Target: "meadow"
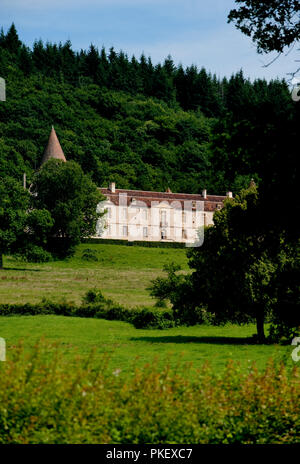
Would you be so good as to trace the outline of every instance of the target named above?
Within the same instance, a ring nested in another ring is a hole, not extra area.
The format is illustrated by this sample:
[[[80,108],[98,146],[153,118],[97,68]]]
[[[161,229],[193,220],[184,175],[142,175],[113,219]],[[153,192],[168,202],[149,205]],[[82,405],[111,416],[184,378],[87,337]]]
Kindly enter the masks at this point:
[[[64,298],[79,304],[85,292],[91,288],[100,288],[106,297],[113,299],[117,302],[129,307],[140,305],[153,305],[153,300],[146,289],[152,279],[162,274],[163,265],[172,262],[181,265],[183,270],[188,270],[186,250],[170,248],[166,249],[104,244],[81,244],[77,249],[74,257],[65,260],[39,264],[22,262],[10,257],[5,257],[4,268],[0,273],[0,302],[9,303],[38,302],[44,297],[53,301],[60,301]],[[87,261],[81,258],[87,248],[94,251],[97,261]]]
[[[12,316],[0,318],[0,336],[6,339],[8,358],[20,339],[27,349],[32,348],[41,337],[50,342],[57,343],[67,362],[73,362],[75,354],[85,357],[94,349],[95,360],[101,361],[104,355],[109,355],[111,369],[119,369],[123,372],[130,372],[135,364],[141,366],[147,363],[164,363],[167,357],[174,366],[180,358],[183,363],[191,362],[197,368],[208,361],[217,372],[222,372],[230,359],[240,362],[244,370],[255,361],[259,368],[263,368],[270,357],[277,360],[285,360],[286,365],[292,365],[290,346],[270,345],[259,346],[251,338],[256,329],[252,324],[241,326],[229,324],[219,327],[208,326],[178,327],[165,330],[146,330],[136,329],[126,322],[47,315],[41,316]],[[128,307],[155,304],[147,290],[150,280],[161,274],[163,265],[172,262],[181,265],[183,272],[188,272],[188,267],[185,249],[162,249],[103,244],[82,244],[77,249],[75,256],[66,260],[40,264],[22,262],[9,257],[5,257],[4,268],[0,274],[0,303],[39,302],[43,296],[53,301],[65,300],[80,303],[85,292],[94,287],[101,289],[104,295]],[[81,258],[86,248],[93,249],[98,261],[87,261]]]

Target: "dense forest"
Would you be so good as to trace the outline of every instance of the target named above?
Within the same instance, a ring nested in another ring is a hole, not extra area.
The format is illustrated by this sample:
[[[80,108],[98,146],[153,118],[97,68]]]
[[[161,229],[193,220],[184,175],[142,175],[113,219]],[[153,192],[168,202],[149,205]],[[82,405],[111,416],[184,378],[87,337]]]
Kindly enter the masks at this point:
[[[252,82],[244,77],[242,70],[228,78],[218,78],[210,73],[193,65],[185,68],[175,64],[169,55],[162,64],[153,64],[150,57],[130,58],[122,51],[98,49],[92,44],[87,51],[74,51],[70,42],[55,44],[36,41],[31,49],[22,43],[13,24],[8,30],[0,32],[0,76],[6,79],[7,101],[0,104],[0,176],[11,176],[21,180],[26,171],[29,182],[38,166],[53,123],[67,159],[77,161],[99,186],[106,186],[109,180],[114,180],[118,188],[137,188],[147,190],[167,190],[195,193],[207,188],[209,193],[222,194],[229,189],[236,192],[253,178],[258,182],[273,179],[273,166],[277,166],[276,155],[278,146],[282,156],[282,131],[288,131],[293,125],[299,111],[290,97],[286,83],[281,80],[268,81],[259,79]]]

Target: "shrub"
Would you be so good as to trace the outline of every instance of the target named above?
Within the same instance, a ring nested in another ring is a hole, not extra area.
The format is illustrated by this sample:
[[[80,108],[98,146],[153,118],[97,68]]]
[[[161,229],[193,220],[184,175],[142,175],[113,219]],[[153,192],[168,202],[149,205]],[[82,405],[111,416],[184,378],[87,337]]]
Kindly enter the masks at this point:
[[[101,290],[94,288],[95,289],[91,289],[86,292],[83,298],[83,303],[89,303],[93,304],[95,303],[104,302],[105,300],[105,299],[101,291]]]
[[[25,352],[20,344],[10,351],[11,355],[5,363],[0,363],[0,444],[7,444],[70,444],[74,443],[137,444],[183,443],[192,444],[298,444],[300,437],[300,380],[299,369],[287,370],[283,364],[275,364],[270,361],[265,370],[260,373],[253,364],[246,372],[240,370],[239,365],[229,361],[224,374],[215,374],[206,364],[199,369],[196,376],[192,374],[190,365],[184,365],[182,369],[171,369],[167,359],[162,369],[156,362],[139,369],[133,369],[131,375],[126,376],[122,373],[113,371],[107,359],[96,363],[91,355],[88,360],[76,359],[76,363],[65,362],[59,350],[52,345],[40,344],[31,352]]]
[[[36,245],[29,245],[20,253],[19,253],[17,257],[19,257],[23,260],[25,260],[29,262],[37,263],[42,262],[48,262],[52,260],[53,258],[51,253],[45,250],[41,247]]]
[[[281,321],[277,321],[273,320],[270,327],[269,333],[268,340],[273,343],[290,344],[294,337],[300,336],[300,326],[296,327],[290,326]]]
[[[82,260],[91,261],[98,261],[98,259],[96,251],[92,249],[88,248],[83,250],[81,257]]]
[[[94,318],[101,318],[109,320],[117,320],[131,323],[137,328],[152,328],[163,329],[175,326],[172,310],[161,310],[154,308],[127,308],[108,299],[103,296],[100,290],[92,289],[84,296],[82,305],[76,305],[72,302],[64,301],[57,303],[44,299],[39,303],[35,304],[25,303],[27,304],[0,304],[0,316],[19,315],[37,315],[52,314],[66,316]]]
[[[132,321],[133,325],[137,328],[141,329],[142,328],[147,328],[166,329],[175,326],[175,322],[173,316],[173,312],[170,310],[161,310],[154,308],[142,308],[140,311],[136,312]]]
[[[82,241],[83,243],[90,244],[115,244],[127,246],[137,246],[151,248],[185,248],[185,244],[178,242],[163,242],[145,241],[139,240],[135,241],[131,241],[120,239],[112,239],[92,238],[87,238]]]
[[[155,307],[160,308],[167,308],[167,304],[165,300],[157,300],[154,305]]]

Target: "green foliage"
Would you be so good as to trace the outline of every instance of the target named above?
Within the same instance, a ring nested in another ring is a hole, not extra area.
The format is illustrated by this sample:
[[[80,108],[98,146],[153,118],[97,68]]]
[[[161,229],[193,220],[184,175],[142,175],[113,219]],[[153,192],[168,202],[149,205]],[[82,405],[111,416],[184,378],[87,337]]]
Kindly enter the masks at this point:
[[[98,261],[98,258],[95,250],[88,248],[87,248],[83,250],[81,257],[81,259],[88,261]]]
[[[172,311],[167,309],[161,309],[153,307],[151,308],[143,308],[138,311],[133,318],[132,322],[135,328],[140,329],[144,328],[155,329],[165,329],[173,327],[176,325]]]
[[[101,291],[102,290],[95,289],[91,289],[87,291],[83,298],[83,303],[96,303],[103,302],[105,299]]]
[[[27,211],[29,203],[29,194],[24,189],[20,183],[10,177],[6,177],[4,178],[0,178],[0,267],[2,267],[2,254],[10,252],[12,247],[16,244],[20,235],[22,235],[26,222]]]
[[[72,161],[65,163],[63,161],[52,159],[45,163],[38,172],[34,175],[31,189],[33,206],[42,209],[48,210],[53,221],[47,237],[59,237],[63,243],[63,247],[53,249],[54,253],[59,254],[67,255],[70,250],[84,238],[94,234],[96,228],[96,224],[101,215],[97,210],[97,205],[104,198],[99,191],[88,175],[84,174],[81,168],[76,162]]]
[[[262,232],[256,217],[258,195],[256,186],[243,191],[233,199],[228,199],[223,209],[214,213],[214,226],[207,229],[203,247],[192,249],[189,253],[191,267],[195,270],[191,276],[194,298],[206,305],[208,310],[213,313],[221,320],[229,320],[243,323],[254,319],[257,323],[258,336],[260,340],[264,341],[263,322],[270,314],[276,299],[276,287],[274,280],[278,265],[278,258],[275,245],[280,248],[280,237],[270,237]]]
[[[119,239],[110,239],[92,238],[82,240],[83,243],[98,245],[96,244],[112,245],[110,244],[116,245],[135,246],[139,247],[154,248],[181,248],[181,249],[185,248],[185,244],[178,242],[165,242],[139,241],[131,241]]]
[[[172,306],[174,317],[178,324],[185,325],[192,325],[201,324],[207,322],[212,323],[213,317],[208,318],[205,310],[203,304],[195,305],[192,296],[193,291],[191,285],[189,275],[179,274],[176,272],[180,271],[181,267],[172,263],[164,266],[163,270],[167,273],[167,277],[158,277],[151,281],[151,285],[147,289],[150,293],[151,296],[157,299],[156,306],[166,302],[164,300],[169,300]]]
[[[169,299],[172,305],[175,319],[185,324],[194,324],[205,322],[220,324],[230,321],[236,323],[245,323],[256,320],[259,341],[265,341],[264,322],[272,316],[283,322],[288,319],[287,301],[289,301],[294,320],[298,321],[292,327],[297,327],[299,322],[299,257],[297,261],[297,266],[290,270],[292,249],[288,247],[283,237],[270,234],[263,234],[256,217],[258,198],[257,187],[251,186],[232,199],[227,199],[222,210],[214,212],[214,225],[206,228],[204,244],[200,247],[191,248],[186,252],[193,272],[189,275],[178,274],[179,268],[173,265],[164,269],[168,272],[167,278],[157,277],[149,289],[152,296],[161,300]],[[290,278],[289,287],[280,283],[289,268],[291,273],[286,275],[285,283]]]
[[[235,0],[240,8],[231,10],[228,16],[228,22],[233,21],[238,29],[251,38],[256,43],[258,52],[268,52],[273,51],[282,52],[286,46],[288,46],[300,39],[300,27],[299,16],[300,8],[298,0],[265,0],[257,2],[256,0]]]
[[[204,69],[175,67],[170,56],[162,65],[153,66],[150,59],[143,57],[130,60],[121,52],[98,50],[94,47],[76,54],[72,49],[70,42],[58,45],[36,41],[32,51],[22,45],[16,45],[17,52],[7,46],[4,31],[0,43],[0,74],[7,79],[8,98],[0,108],[0,131],[3,137],[0,141],[0,173],[20,179],[24,171],[30,181],[40,162],[50,126],[54,123],[67,159],[77,161],[98,186],[106,186],[109,180],[115,180],[118,187],[162,191],[169,187],[175,192],[197,193],[206,187],[210,193],[223,194],[227,188],[237,192],[252,177],[258,180],[264,176],[273,176],[274,146],[273,139],[284,133],[292,135],[297,127],[298,118],[292,105],[287,85],[283,82],[258,80],[252,83],[240,72],[227,79],[217,79]],[[288,165],[294,166],[292,152]],[[281,144],[278,153],[286,153]],[[267,160],[269,165],[265,170],[261,169]]]
[[[53,314],[74,317],[97,318],[111,320],[117,320],[131,323],[137,328],[142,329],[164,329],[176,326],[176,324],[171,310],[164,309],[164,310],[153,307],[131,308],[130,309],[116,303],[110,299],[105,298],[100,290],[96,289],[92,289],[87,291],[82,300],[82,304],[78,305],[64,300],[58,303],[53,302],[44,298],[40,303],[36,304],[24,303],[26,304],[0,304],[0,316],[19,315],[40,315]]]
[[[299,370],[294,368],[290,373],[282,363],[276,364],[270,361],[263,372],[259,372],[254,364],[245,372],[241,372],[239,365],[229,362],[223,375],[214,373],[206,363],[198,371],[196,379],[189,380],[190,365],[185,365],[183,374],[179,373],[179,365],[173,370],[167,361],[162,368],[154,362],[141,368],[132,368],[132,375],[124,378],[120,369],[112,370],[106,357],[96,368],[92,353],[88,360],[76,359],[76,370],[71,363],[64,363],[58,347],[41,343],[27,354],[19,343],[13,351],[12,358],[1,364],[0,411],[0,443],[13,444],[109,443],[119,444],[169,443],[206,444],[290,444],[299,442],[300,430],[300,385]]]
[[[273,341],[278,341],[290,343],[293,338],[300,335],[300,242],[298,242],[285,246],[280,255],[280,259],[276,278],[277,298],[272,316],[270,332],[270,339]]]
[[[19,257],[24,260],[33,263],[37,263],[48,262],[52,260],[53,259],[51,254],[40,246],[35,245],[32,243],[28,243],[27,247],[22,247],[22,251],[21,249],[15,256]]]

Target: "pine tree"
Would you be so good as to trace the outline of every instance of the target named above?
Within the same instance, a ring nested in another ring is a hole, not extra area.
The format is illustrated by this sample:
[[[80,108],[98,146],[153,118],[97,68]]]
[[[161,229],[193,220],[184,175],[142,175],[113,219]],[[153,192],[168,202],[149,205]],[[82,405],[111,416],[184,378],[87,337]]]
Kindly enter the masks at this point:
[[[22,43],[19,39],[14,23],[12,23],[12,24],[8,30],[7,34],[6,34],[4,43],[7,50],[12,53],[15,54],[17,53],[22,44]]]

